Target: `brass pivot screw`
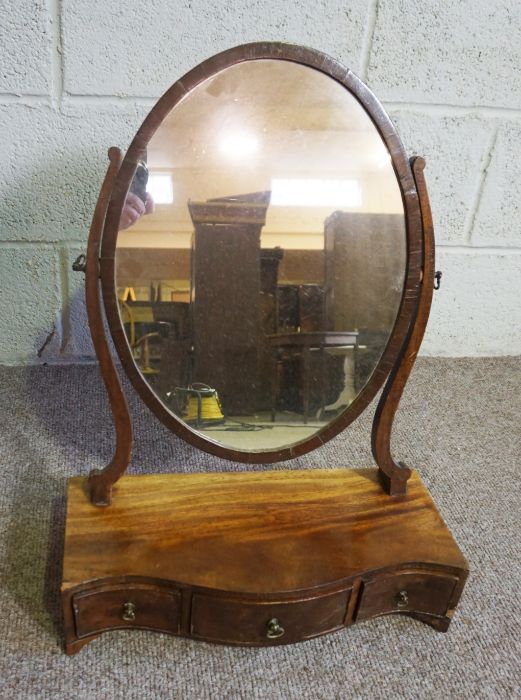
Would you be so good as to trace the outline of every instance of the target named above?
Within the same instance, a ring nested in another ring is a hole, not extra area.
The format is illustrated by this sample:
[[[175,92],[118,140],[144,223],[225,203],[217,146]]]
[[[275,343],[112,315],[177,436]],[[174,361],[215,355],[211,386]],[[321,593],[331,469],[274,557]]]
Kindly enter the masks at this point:
[[[123,606],[121,617],[123,621],[131,622],[135,621],[136,616],[135,612],[137,607],[131,602],[126,602]]]
[[[73,271],[80,272],[85,272],[86,270],[86,258],[85,254],[82,254],[77,257],[77,259],[73,262],[72,267]]]
[[[285,634],[285,629],[281,626],[277,618],[272,618],[267,625],[267,630],[266,635],[268,639],[276,639],[281,637]]]

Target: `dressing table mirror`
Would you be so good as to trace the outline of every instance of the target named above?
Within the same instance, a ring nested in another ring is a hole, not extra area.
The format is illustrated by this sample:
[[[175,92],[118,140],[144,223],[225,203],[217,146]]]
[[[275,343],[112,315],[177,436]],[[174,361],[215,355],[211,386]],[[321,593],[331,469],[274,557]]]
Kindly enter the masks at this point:
[[[314,49],[276,43],[257,43],[234,48],[207,60],[174,84],[151,110],[124,156],[114,147],[92,222],[86,257],[75,264],[85,272],[89,324],[114,418],[117,447],[108,467],[69,480],[62,591],[67,653],[74,653],[105,630],[149,629],[208,641],[259,646],[297,642],[383,614],[403,613],[445,632],[461,594],[469,567],[416,472],[391,455],[391,432],[394,416],[425,331],[435,278],[433,229],[421,158],[408,159],[391,120],[368,88],[349,70]],[[133,427],[105,330],[105,317],[122,369],[143,401],[170,430],[205,453],[250,465],[282,462],[319,448],[355,420],[381,391],[373,422],[372,449],[377,468],[243,470],[231,472],[124,475],[131,453]]]

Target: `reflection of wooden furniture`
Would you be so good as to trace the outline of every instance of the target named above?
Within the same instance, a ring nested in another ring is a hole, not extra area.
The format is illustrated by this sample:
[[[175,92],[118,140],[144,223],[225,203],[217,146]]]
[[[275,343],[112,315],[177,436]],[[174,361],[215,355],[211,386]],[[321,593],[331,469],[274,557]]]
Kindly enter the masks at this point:
[[[277,332],[278,326],[278,300],[277,295],[279,268],[285,252],[279,247],[273,248],[260,248],[260,278],[261,292],[259,301],[260,309],[260,333],[258,349],[258,366],[259,384],[257,394],[256,411],[262,411],[271,410],[271,388],[272,354],[271,349],[266,341],[266,336]]]
[[[302,383],[303,421],[307,423],[309,414],[311,383],[311,370],[310,361],[312,352],[317,352],[319,356],[319,363],[320,371],[318,379],[318,384],[321,394],[320,408],[322,412],[326,404],[326,397],[327,385],[325,373],[325,362],[324,351],[328,348],[344,349],[354,353],[356,366],[357,332],[298,332],[294,333],[285,333],[268,336],[268,341],[273,349],[275,367],[273,372],[272,395],[272,408],[271,417],[274,422],[280,389],[280,375],[276,366],[279,362],[283,362],[285,357],[291,358],[296,356],[302,360]],[[282,352],[282,357],[278,354]]]
[[[273,418],[276,409],[304,414],[306,423],[311,404],[316,403],[318,394],[318,405],[323,409],[330,388],[341,381],[342,367],[337,361],[325,357],[323,352],[318,346],[303,352],[301,347],[291,349],[291,344],[284,349],[280,348],[278,352],[275,373],[273,369],[273,354],[272,341],[268,340],[271,356],[271,401],[270,406]],[[324,287],[316,283],[278,285],[277,294],[277,318],[278,322],[275,335],[306,333],[305,334],[325,332],[324,299]],[[286,259],[290,259],[293,251],[289,251]],[[280,402],[280,396],[284,396],[284,402]]]
[[[323,287],[317,284],[300,284],[298,290],[299,318],[299,328],[301,332],[312,332],[328,330],[325,326],[324,319],[324,291]]]
[[[322,285],[308,283],[308,284],[280,284],[277,289],[278,303],[278,317],[277,332],[301,331],[309,332],[326,330],[324,314],[324,289]]]
[[[150,383],[157,395],[161,397],[163,401],[169,402],[169,395],[178,387],[187,387],[191,382],[191,340],[184,338],[179,338],[171,333],[168,337],[163,339],[161,346],[162,351],[160,365],[159,364],[160,373],[151,378]]]
[[[265,222],[270,193],[265,192],[200,202],[189,202],[188,206],[194,225],[192,276],[193,322],[193,381],[202,382],[217,390],[225,413],[229,415],[246,415],[255,413],[257,401],[259,340],[261,336],[259,307],[260,287],[260,233]]]
[[[261,293],[270,295],[274,297],[274,304],[277,291],[279,269],[280,263],[284,255],[284,251],[279,247],[273,248],[263,248],[260,252],[260,271]]]
[[[403,215],[393,214],[365,214],[337,211],[330,215],[325,223],[325,251],[326,307],[327,327],[336,330],[348,328],[382,330],[388,331],[392,328],[394,309],[402,294],[405,260],[396,252],[397,243],[405,234],[405,223]],[[334,302],[339,299],[356,300],[356,303],[342,304]]]
[[[298,285],[283,284],[279,286],[277,290],[277,323],[276,332],[297,332],[299,327],[299,304]]]
[[[358,390],[366,384],[386,345],[393,322],[394,309],[402,296],[405,261],[397,251],[397,242],[404,236],[405,222],[403,214],[379,214],[336,211],[325,220],[325,311],[327,328],[337,330],[351,328],[360,331],[360,341],[366,348],[362,362],[357,363],[355,373],[355,385]],[[356,300],[356,303],[338,304],[339,299]]]

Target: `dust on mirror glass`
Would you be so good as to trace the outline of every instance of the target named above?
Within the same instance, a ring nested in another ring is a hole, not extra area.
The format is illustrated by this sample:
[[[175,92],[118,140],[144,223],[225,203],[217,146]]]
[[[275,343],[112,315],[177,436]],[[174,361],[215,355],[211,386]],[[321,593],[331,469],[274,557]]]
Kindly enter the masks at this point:
[[[367,113],[345,87],[317,70],[285,60],[251,60],[224,69],[193,89],[169,114],[153,136],[134,179],[122,213],[116,251],[116,281],[121,317],[136,364],[155,394],[182,421],[211,440],[237,450],[273,450],[300,443],[321,430],[349,406],[369,380],[389,339],[401,302],[406,262],[406,235],[402,198],[388,151]]]

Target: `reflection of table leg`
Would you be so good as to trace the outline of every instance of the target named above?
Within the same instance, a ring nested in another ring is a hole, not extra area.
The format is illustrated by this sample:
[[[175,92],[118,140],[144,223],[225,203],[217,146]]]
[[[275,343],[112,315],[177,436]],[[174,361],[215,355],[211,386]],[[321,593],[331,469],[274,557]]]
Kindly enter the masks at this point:
[[[340,348],[329,348],[327,353],[337,355],[341,353],[344,354],[343,372],[344,376],[343,381],[343,385],[336,400],[331,404],[324,407],[324,412],[336,411],[351,404],[356,396],[356,392],[354,384],[354,369],[356,361],[356,346]]]
[[[276,412],[279,390],[279,370],[278,353],[277,349],[275,349],[272,356],[273,362],[272,361],[271,384],[271,422],[275,422]]]
[[[276,349],[273,353],[272,358],[271,383],[271,422],[274,423],[275,421],[275,413],[277,409],[277,401],[278,387],[277,374],[278,370],[277,355]]]
[[[355,342],[353,349],[353,354],[352,377],[352,384],[355,394],[357,393],[356,378],[357,367],[358,361],[358,342]]]
[[[325,362],[326,358],[323,345],[321,345],[319,358],[320,364],[320,409],[317,417],[321,420],[325,411],[326,395],[326,371]]]
[[[306,425],[308,421],[310,398],[310,347],[305,347],[303,351],[303,402],[304,422]]]

